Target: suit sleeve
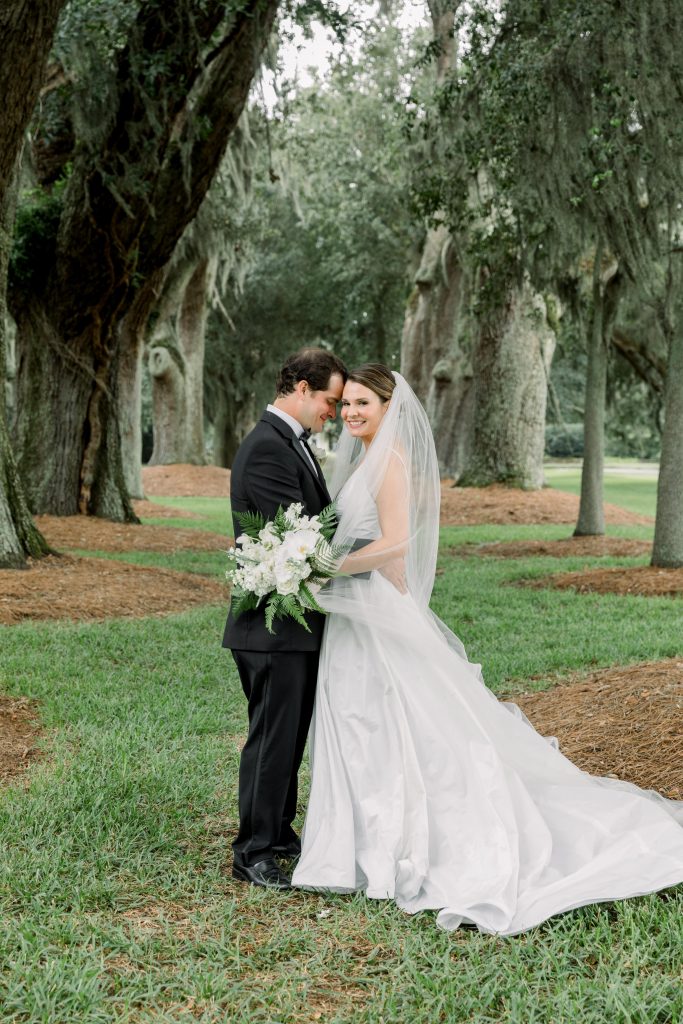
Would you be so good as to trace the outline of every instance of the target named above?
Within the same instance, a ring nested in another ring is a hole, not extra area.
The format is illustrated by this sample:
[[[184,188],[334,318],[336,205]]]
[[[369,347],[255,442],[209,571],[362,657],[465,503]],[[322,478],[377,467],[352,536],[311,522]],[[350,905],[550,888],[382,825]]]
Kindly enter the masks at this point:
[[[268,518],[273,518],[280,506],[284,508],[295,502],[305,502],[302,490],[297,456],[287,445],[278,445],[276,449],[271,445],[260,445],[252,451],[248,465],[245,469],[246,483],[250,502]]]

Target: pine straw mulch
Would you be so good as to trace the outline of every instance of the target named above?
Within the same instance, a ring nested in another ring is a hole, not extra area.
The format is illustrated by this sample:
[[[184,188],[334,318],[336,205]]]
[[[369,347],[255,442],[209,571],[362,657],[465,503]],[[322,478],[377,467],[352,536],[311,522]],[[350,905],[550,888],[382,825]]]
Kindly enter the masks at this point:
[[[451,479],[443,479],[441,491],[441,525],[520,524],[574,524],[578,518],[579,500],[578,496],[551,488],[529,491],[496,485],[483,488],[456,488]],[[142,472],[144,489],[148,496],[187,496],[228,497],[230,484],[230,471],[216,466],[200,466],[178,464],[165,466],[144,466]],[[653,521],[650,517],[638,515],[614,505],[605,504],[605,521],[610,524],[647,524]]]
[[[201,517],[198,514],[188,509],[176,508],[159,504],[148,500],[133,500],[132,503],[134,511],[139,518],[175,518],[196,519]]]
[[[26,698],[14,698],[0,695],[0,783],[6,783],[11,779],[21,775],[41,755],[35,744],[42,732],[34,703]]]
[[[533,491],[528,491],[496,485],[483,488],[460,488],[452,486],[452,481],[443,480],[441,491],[441,525],[459,525],[552,524],[575,523],[578,517],[579,503],[578,496],[550,488]],[[652,518],[636,514],[611,504],[604,504],[606,522],[613,525],[632,524],[648,524],[653,522]]]
[[[671,659],[600,670],[540,693],[513,694],[511,698],[521,707],[536,729],[544,735],[557,735],[562,752],[582,769],[596,775],[612,775],[645,788],[652,788],[671,798],[683,799],[683,661]]]
[[[628,568],[598,568],[557,574],[529,579],[517,580],[511,585],[533,589],[570,589],[582,594],[594,593],[639,596],[656,596],[683,597],[683,568],[658,568],[650,566],[639,566]]]
[[[94,621],[119,617],[127,618],[163,615],[185,611],[188,607],[210,604],[227,604],[227,590],[224,583],[198,575],[154,567],[146,567],[106,559],[79,558],[63,555],[47,557],[31,563],[26,570],[0,569],[0,625],[12,625],[28,620],[57,620]]]
[[[142,470],[143,489],[147,496],[175,497],[194,496],[228,498],[230,488],[230,470],[216,466],[199,466],[188,464],[175,464],[171,465],[144,466]]]
[[[35,522],[51,547],[57,550],[81,550],[117,552],[142,551],[171,552],[185,550],[226,552],[230,539],[225,535],[198,529],[142,524],[117,523],[93,517],[79,515],[62,517],[50,516],[36,516]]]
[[[468,543],[449,547],[446,553],[450,555],[463,556],[480,556],[512,559],[539,556],[558,558],[581,557],[632,557],[650,553],[653,543],[645,541],[602,536],[572,537],[554,540],[526,540],[511,542]]]

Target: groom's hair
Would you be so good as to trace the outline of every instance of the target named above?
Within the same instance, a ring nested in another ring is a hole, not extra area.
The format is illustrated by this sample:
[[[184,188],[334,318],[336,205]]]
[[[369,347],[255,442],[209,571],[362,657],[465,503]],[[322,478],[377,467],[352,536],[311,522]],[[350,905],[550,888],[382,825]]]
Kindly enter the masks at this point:
[[[342,361],[330,351],[321,348],[311,347],[305,347],[288,357],[277,376],[276,383],[276,396],[283,396],[292,393],[300,381],[306,381],[312,390],[317,391],[326,389],[332,374],[339,374],[345,383],[348,375],[348,371]]]

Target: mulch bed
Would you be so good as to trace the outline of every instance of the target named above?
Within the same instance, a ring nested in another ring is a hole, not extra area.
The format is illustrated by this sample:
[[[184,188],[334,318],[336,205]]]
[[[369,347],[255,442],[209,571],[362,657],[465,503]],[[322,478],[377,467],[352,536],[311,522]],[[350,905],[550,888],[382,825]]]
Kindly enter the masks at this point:
[[[216,497],[228,498],[230,487],[230,470],[216,466],[197,466],[189,464],[174,464],[176,465],[144,466],[142,470],[143,489],[147,496],[172,496],[176,497],[191,496]]]
[[[177,518],[196,519],[201,517],[198,514],[188,509],[175,508],[171,506],[166,506],[147,500],[133,500],[132,504],[136,515],[140,518]]]
[[[144,551],[171,552],[183,550],[226,552],[230,539],[225,535],[197,529],[172,527],[147,524],[126,524],[85,516],[37,516],[34,520],[51,547],[58,551],[65,550],[97,550],[113,552]]]
[[[592,536],[588,537],[572,537],[547,541],[527,540],[512,542],[494,542],[478,544],[471,543],[449,547],[447,554],[463,556],[479,556],[503,558],[521,558],[539,556],[558,558],[573,557],[633,557],[649,553],[652,548],[651,542],[613,537]]]
[[[570,589],[582,594],[592,593],[645,596],[683,597],[683,568],[656,568],[649,565],[627,568],[618,568],[593,569],[549,575],[532,579],[515,581],[513,585],[533,589]]]
[[[28,620],[57,620],[92,621],[121,617],[125,618],[153,616],[183,611],[189,607],[210,604],[227,604],[227,588],[221,582],[198,575],[159,568],[144,567],[106,559],[51,556],[31,564],[27,570],[0,570],[0,625],[11,625]]]
[[[20,775],[36,761],[40,754],[35,744],[42,731],[37,715],[35,704],[26,698],[14,698],[0,695],[0,782],[5,783]]]
[[[557,735],[563,753],[581,768],[593,774],[612,775],[645,788],[652,788],[671,798],[683,799],[683,660],[668,660],[596,671],[573,682],[565,683],[540,693],[513,695],[512,699],[521,707],[536,729],[544,735]]]
[[[448,481],[443,481],[441,496],[441,525],[522,524],[574,524],[578,519],[579,501],[578,496],[550,488],[533,491],[509,488],[496,484],[485,488],[459,488],[451,486]],[[605,522],[616,525],[629,524],[648,524],[654,522],[651,518],[633,513],[614,505],[605,504]]]

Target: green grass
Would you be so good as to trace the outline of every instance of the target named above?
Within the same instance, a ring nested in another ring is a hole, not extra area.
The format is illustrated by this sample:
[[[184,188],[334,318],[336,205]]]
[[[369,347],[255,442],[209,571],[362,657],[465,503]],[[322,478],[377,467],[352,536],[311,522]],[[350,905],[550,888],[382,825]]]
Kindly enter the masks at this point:
[[[222,498],[151,497],[150,502],[164,506],[193,512],[198,518],[183,518],[143,517],[142,521],[149,524],[202,529],[227,535],[232,533],[232,524],[229,500]]]
[[[656,509],[657,476],[642,476],[634,474],[618,473],[611,474],[606,471],[604,479],[604,501],[615,504],[636,513],[654,517]],[[579,495],[580,494],[581,468],[573,466],[569,468],[546,468],[545,472],[546,480],[550,486]]]
[[[430,913],[408,917],[390,903],[332,895],[266,893],[232,884],[228,870],[235,812],[238,754],[245,723],[244,701],[231,658],[219,645],[226,610],[206,608],[164,618],[82,625],[30,624],[0,629],[0,692],[36,698],[47,730],[47,757],[30,771],[30,785],[6,789],[0,799],[0,1016],[2,1024],[217,1022],[360,1024],[459,1022],[481,1024],[675,1024],[683,1018],[679,960],[683,941],[683,888],[626,902],[593,906],[556,918],[513,940],[438,930]],[[446,550],[457,543],[569,535],[571,527],[514,527],[445,529],[433,607],[459,633],[494,689],[541,688],[574,670],[683,653],[680,601],[525,590],[508,585],[517,578],[594,564],[618,564],[616,560],[527,558],[522,560],[458,558]],[[144,564],[213,572],[213,553],[115,555]],[[202,515],[213,522],[225,511],[202,502]],[[627,527],[629,536],[649,536],[649,527]],[[194,499],[176,499],[196,508]]]
[[[223,550],[217,548],[216,552],[179,550],[172,552],[139,551],[123,552],[112,552],[96,550],[72,549],[69,554],[101,558],[147,566],[172,569],[178,571],[225,579],[227,539]]]

